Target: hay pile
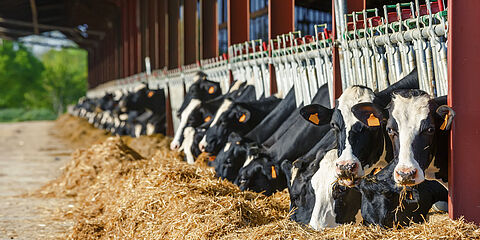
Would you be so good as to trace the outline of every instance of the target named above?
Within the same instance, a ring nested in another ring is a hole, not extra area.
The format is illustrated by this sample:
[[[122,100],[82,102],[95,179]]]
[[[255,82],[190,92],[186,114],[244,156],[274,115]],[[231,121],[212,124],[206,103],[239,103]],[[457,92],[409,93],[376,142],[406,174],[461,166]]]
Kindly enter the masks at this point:
[[[157,136],[152,139],[147,138],[134,140],[126,138],[112,137],[87,149],[77,150],[61,176],[42,188],[38,193],[43,196],[67,197],[75,199],[73,211],[65,212],[65,217],[73,218],[76,223],[69,238],[78,239],[230,239],[295,239],[318,238],[327,239],[418,238],[430,239],[443,238],[467,239],[480,238],[480,230],[475,225],[466,223],[462,220],[452,221],[445,215],[434,215],[429,223],[414,225],[405,229],[386,230],[375,227],[365,227],[359,224],[347,225],[319,232],[306,228],[288,220],[289,210],[288,192],[284,191],[269,197],[250,192],[242,192],[235,186],[229,182],[216,179],[211,168],[204,167],[204,163],[196,165],[189,165],[182,161],[179,155],[167,149],[169,139]],[[144,158],[143,153],[147,155],[154,151],[145,149],[145,142],[155,143],[152,148],[156,150],[152,157]]]

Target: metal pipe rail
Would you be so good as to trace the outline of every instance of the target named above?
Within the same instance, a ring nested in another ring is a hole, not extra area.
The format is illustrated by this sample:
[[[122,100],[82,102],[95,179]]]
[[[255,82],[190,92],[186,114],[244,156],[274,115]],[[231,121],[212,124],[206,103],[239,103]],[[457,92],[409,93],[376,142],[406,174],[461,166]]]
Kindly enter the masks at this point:
[[[207,74],[209,80],[215,81],[220,83],[220,87],[223,94],[227,93],[230,87],[230,76],[228,66],[228,59],[225,53],[224,55],[215,58],[200,60],[200,64],[201,70]]]
[[[418,70],[421,89],[434,96],[446,95],[448,91],[447,82],[446,35],[448,31],[448,25],[446,19],[447,14],[436,2],[432,3],[428,0],[425,5],[420,6],[417,0],[414,6],[413,2],[384,6],[384,18],[379,17],[376,9],[371,9],[344,15],[345,24],[339,41],[341,55],[343,88],[353,85],[365,85],[377,91],[383,90],[403,77],[416,67]],[[375,13],[375,17],[367,17],[367,13]],[[347,23],[348,17],[352,17],[352,22]],[[388,11],[395,8],[395,12]],[[363,15],[363,19],[358,18]]]

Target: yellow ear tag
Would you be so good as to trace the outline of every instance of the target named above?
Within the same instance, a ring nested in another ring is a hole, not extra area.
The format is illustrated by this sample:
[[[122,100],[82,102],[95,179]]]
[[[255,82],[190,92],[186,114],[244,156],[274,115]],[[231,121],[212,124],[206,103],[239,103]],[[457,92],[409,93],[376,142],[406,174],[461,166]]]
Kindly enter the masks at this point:
[[[215,90],[216,89],[212,86],[208,89],[208,93],[211,94],[213,94]]]
[[[368,126],[380,126],[380,122],[378,118],[373,115],[373,114],[374,113],[370,114],[370,116],[367,120]]]
[[[273,179],[276,179],[277,178],[277,174],[274,166],[271,166],[272,174],[273,175],[271,175]]]
[[[209,122],[211,120],[211,116],[207,116],[204,120],[204,122]]]
[[[151,98],[154,94],[153,90],[152,92],[151,90],[148,94],[148,98]]]
[[[316,114],[312,114],[310,115],[308,120],[316,124],[317,125],[318,125],[320,120],[319,121],[318,114],[319,113],[314,113]]]
[[[441,130],[445,130],[448,122],[449,116],[449,114],[446,114],[444,121],[440,127]]]
[[[245,122],[246,118],[246,116],[247,115],[243,114],[242,115],[239,119],[238,121],[242,123]]]

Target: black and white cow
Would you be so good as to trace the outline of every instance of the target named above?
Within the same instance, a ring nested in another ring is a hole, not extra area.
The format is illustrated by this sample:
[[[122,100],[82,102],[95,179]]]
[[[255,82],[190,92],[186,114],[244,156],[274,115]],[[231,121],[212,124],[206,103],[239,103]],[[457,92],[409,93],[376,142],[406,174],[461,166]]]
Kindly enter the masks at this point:
[[[435,176],[441,181],[445,181],[447,176],[448,158],[447,146],[448,142],[448,132],[455,115],[454,111],[446,105],[439,106],[439,102],[444,104],[445,99],[433,99],[426,93],[420,90],[403,90],[394,92],[391,103],[388,107],[389,117],[387,124],[388,134],[393,145],[394,155],[394,160],[377,174],[361,180],[358,188],[362,194],[362,215],[366,223],[380,225],[386,227],[391,227],[398,224],[407,225],[411,222],[423,222],[426,218],[428,212],[432,205],[438,201],[447,201],[447,189],[438,181],[426,179],[425,171],[429,166],[439,170]],[[353,108],[362,109],[369,109],[356,115],[361,122],[367,122],[367,116],[374,111],[379,111],[375,105],[371,105],[365,108],[365,104]],[[403,188],[408,190],[399,208],[400,195]],[[398,210],[392,213],[398,206]]]
[[[182,145],[184,136],[184,132],[185,128],[190,127],[194,128],[198,126],[188,125],[188,121],[191,114],[202,102],[210,100],[219,97],[221,94],[220,84],[216,82],[210,81],[206,79],[206,75],[202,72],[199,72],[195,77],[194,81],[190,87],[179,110],[178,109],[177,115],[180,119],[179,125],[175,132],[174,138],[171,143],[170,148],[173,150],[179,150]]]
[[[287,188],[286,177],[283,171],[281,171],[281,163],[274,162],[266,158],[255,156],[255,160],[249,162],[248,166],[243,166],[239,171],[237,176],[234,182],[242,191],[249,190],[257,192],[261,192],[266,195],[269,196],[278,191]],[[248,153],[251,156],[256,154]],[[251,152],[252,148],[249,149]]]
[[[213,163],[214,169],[215,167],[216,176],[233,182],[236,178],[240,169],[243,165],[246,159],[248,146],[249,144],[240,136],[236,133],[232,132],[229,137],[223,149],[219,153],[216,157]]]
[[[219,108],[211,125],[207,130],[205,135],[199,145],[201,150],[211,154],[216,155],[225,144],[228,137],[231,132],[235,132],[242,136],[243,136],[250,131],[256,126],[278,105],[281,100],[275,97],[268,97],[270,98],[261,99],[257,101],[245,102],[226,100],[224,104]]]

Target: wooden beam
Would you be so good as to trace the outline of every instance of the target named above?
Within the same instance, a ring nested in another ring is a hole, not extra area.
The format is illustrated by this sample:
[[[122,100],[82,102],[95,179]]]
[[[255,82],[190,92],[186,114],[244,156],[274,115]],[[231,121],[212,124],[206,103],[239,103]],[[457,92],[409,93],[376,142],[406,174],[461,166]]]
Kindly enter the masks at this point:
[[[198,50],[197,19],[197,0],[184,0],[184,34],[184,64],[186,65],[195,63],[199,59]]]
[[[179,28],[179,0],[168,0],[168,47],[167,51],[168,53],[168,69],[173,69],[179,67],[180,63],[179,50]]]
[[[35,0],[30,0],[30,4],[32,15],[32,20],[34,32],[37,36],[39,34],[38,19],[37,9]]]
[[[72,33],[81,33],[79,32],[81,31],[76,28],[71,28],[59,26],[42,24],[37,24],[39,29],[50,30],[55,30]],[[30,27],[34,27],[34,24],[32,23],[18,20],[8,19],[0,17],[0,23],[3,23],[16,26]],[[99,36],[97,37],[103,38],[105,34],[105,33],[101,31],[87,30],[87,33],[90,35]]]
[[[228,46],[230,46],[238,43],[242,43],[249,40],[249,33],[250,11],[250,0],[228,0],[227,5],[228,25],[227,30],[228,28]]]
[[[451,133],[449,172],[449,214],[451,218],[457,219],[463,216],[467,222],[474,222],[480,225],[480,188],[475,185],[480,182],[480,176],[478,172],[480,168],[480,149],[478,145],[480,138],[480,126],[477,122],[480,118],[480,109],[478,105],[478,89],[480,89],[480,82],[477,78],[478,73],[480,49],[476,40],[480,38],[480,29],[471,25],[478,21],[478,10],[480,6],[480,1],[476,0],[450,1],[448,3],[448,58],[448,105],[452,107],[456,113]]]
[[[158,27],[157,25],[158,33],[158,51],[159,55],[158,64],[158,68],[163,68],[167,66],[168,64],[168,55],[167,51],[168,47],[168,40],[167,36],[168,28],[168,18],[167,11],[168,7],[167,5],[167,1],[160,1],[158,4],[158,18],[157,16],[158,22],[157,20]]]
[[[212,58],[218,56],[219,52],[218,42],[217,19],[217,0],[201,0],[201,8],[202,12],[201,21],[202,22],[201,27],[201,49],[200,58],[205,59]]]

